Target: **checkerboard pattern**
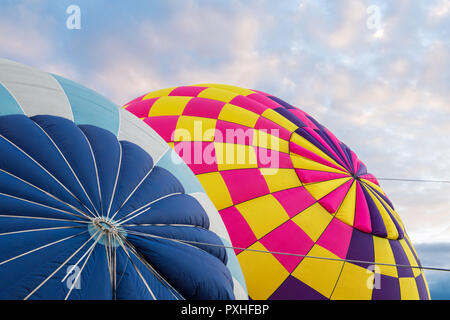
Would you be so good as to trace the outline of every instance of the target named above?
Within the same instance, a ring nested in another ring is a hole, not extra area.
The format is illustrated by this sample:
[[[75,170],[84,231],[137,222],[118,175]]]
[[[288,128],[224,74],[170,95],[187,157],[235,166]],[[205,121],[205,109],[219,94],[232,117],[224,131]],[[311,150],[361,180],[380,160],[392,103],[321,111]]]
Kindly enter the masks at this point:
[[[255,299],[430,299],[429,292],[423,271],[417,267],[420,262],[401,221],[393,206],[373,175],[369,174],[365,166],[349,148],[309,115],[279,99],[263,92],[225,85],[201,84],[160,90],[141,96],[123,107],[142,119],[162,136],[186,162],[197,176],[220,213],[229,233],[238,258],[244,274],[250,298]],[[377,265],[372,262],[402,266]],[[286,255],[280,253],[293,253],[299,256]]]

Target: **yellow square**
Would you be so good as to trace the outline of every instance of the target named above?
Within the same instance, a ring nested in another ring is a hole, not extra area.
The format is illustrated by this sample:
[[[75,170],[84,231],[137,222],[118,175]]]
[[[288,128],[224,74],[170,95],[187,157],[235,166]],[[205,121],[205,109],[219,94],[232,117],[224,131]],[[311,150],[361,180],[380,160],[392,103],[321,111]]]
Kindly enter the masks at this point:
[[[374,273],[362,267],[346,262],[343,267],[341,274],[331,297],[331,299],[336,300],[371,300],[372,296],[372,289]]]
[[[416,267],[418,266],[418,264],[412,252],[405,239],[400,239],[399,241],[403,248],[411,266]],[[414,277],[418,277],[421,273],[421,270],[418,268],[412,268],[414,276]]]
[[[319,200],[327,195],[350,180],[352,178],[348,177],[350,178],[342,178],[336,179],[320,182],[308,184],[305,184],[305,187],[312,196],[317,200]]]
[[[344,262],[342,261],[318,259],[305,257],[303,259],[297,267],[292,273],[292,275],[326,297],[329,298],[332,293],[340,274]],[[338,259],[340,258],[324,248],[316,244],[313,247],[308,254],[309,256],[313,256]]]
[[[169,87],[171,88],[167,88],[151,92],[146,95],[141,99],[144,100],[145,100],[158,97],[168,96],[176,87]]]
[[[373,241],[375,257],[375,262],[380,263],[392,264],[395,265],[396,263],[391,247],[388,240],[384,238],[373,236]],[[395,266],[378,265],[380,269],[380,273],[386,275],[393,277],[398,277],[397,267]]]
[[[294,132],[298,127],[286,118],[277,112],[272,109],[266,109],[262,114],[263,117],[274,122],[284,128],[291,132]]]
[[[337,173],[342,174],[348,174],[348,172],[344,172],[336,169],[317,162],[317,161],[312,160],[298,155],[294,153],[290,153],[290,157],[294,168],[306,170],[320,171]]]
[[[262,148],[273,150],[289,154],[289,142],[265,131],[261,130],[256,130],[255,128],[253,138],[253,145],[257,147]]]
[[[193,97],[170,96],[162,97],[156,100],[152,106],[149,112],[149,117],[158,116],[181,115],[186,105]]]
[[[259,117],[259,115],[255,113],[240,107],[226,103],[223,107],[219,115],[218,119],[242,125],[251,128],[253,128],[257,121]]]
[[[271,168],[269,169],[260,169],[260,170],[264,177],[271,193],[278,191],[292,188],[301,186],[301,183],[294,169],[280,168]]]
[[[194,85],[200,87],[205,87],[216,88],[225,90],[245,96],[255,93],[256,92],[251,90],[231,85],[219,84],[212,84],[206,83],[208,84],[202,84]]]
[[[214,144],[216,157],[219,171],[248,168],[257,168],[257,159],[255,149],[251,146],[243,145],[227,143],[223,143],[215,142]]]
[[[247,286],[249,296],[254,300],[265,300],[270,297],[289,275],[289,273],[272,254],[245,250],[237,255]],[[249,247],[249,249],[268,251],[261,243],[258,242]]]
[[[218,88],[211,88],[211,87],[202,91],[198,94],[198,98],[199,97],[220,101],[229,103],[233,98],[237,96],[239,94],[229,91],[230,90],[225,90]]]
[[[404,300],[419,300],[420,298],[415,278],[399,278],[400,285],[401,299]]]
[[[278,201],[271,194],[263,196],[242,203],[235,206],[245,219],[258,239],[259,239],[273,230],[289,219],[289,217],[284,209]]]
[[[220,210],[232,206],[233,204],[232,200],[226,185],[222,177],[219,172],[211,172],[197,175],[197,177],[204,188],[207,192],[208,195],[214,204],[217,210]]]
[[[178,120],[175,132],[175,141],[214,141],[214,133],[216,125],[217,120],[215,119],[197,117],[189,116],[180,116]]]
[[[331,221],[333,217],[331,214],[318,203],[315,203],[291,219],[294,222],[315,242],[317,241],[323,232]]]

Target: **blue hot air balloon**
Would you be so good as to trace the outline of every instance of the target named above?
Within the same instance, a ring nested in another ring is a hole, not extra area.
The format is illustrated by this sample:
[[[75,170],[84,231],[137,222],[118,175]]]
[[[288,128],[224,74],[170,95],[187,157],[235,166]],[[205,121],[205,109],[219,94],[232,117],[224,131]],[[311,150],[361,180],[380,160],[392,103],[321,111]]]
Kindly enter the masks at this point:
[[[0,58],[0,299],[246,299],[247,293],[241,270],[233,251],[224,247],[230,246],[230,238],[216,209],[191,171],[154,131],[136,118],[93,91],[64,78],[40,71]]]

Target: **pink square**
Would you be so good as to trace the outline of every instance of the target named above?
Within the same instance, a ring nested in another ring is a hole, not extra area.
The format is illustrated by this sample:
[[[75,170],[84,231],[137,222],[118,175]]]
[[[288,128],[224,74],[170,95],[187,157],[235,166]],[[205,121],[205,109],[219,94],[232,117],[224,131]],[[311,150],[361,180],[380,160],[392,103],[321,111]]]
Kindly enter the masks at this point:
[[[154,99],[149,99],[145,100],[137,101],[132,104],[125,109],[130,112],[136,116],[140,118],[148,117],[149,112],[151,108],[154,103],[158,98],[152,98]]]
[[[263,238],[259,240],[269,251],[306,255],[314,244],[314,241],[296,224],[293,221],[289,220],[288,221],[271,232]],[[294,270],[304,257],[299,256],[293,256],[278,254],[273,254],[274,256],[286,269],[290,273]]]
[[[221,142],[235,144],[247,145],[251,145],[253,140],[253,136],[254,132],[253,129],[245,126],[225,121],[219,119],[216,124],[215,142]]]
[[[174,149],[177,153],[184,161],[196,175],[199,174],[218,171],[218,169],[214,143],[210,142],[194,141],[183,141],[181,142],[176,142],[174,145]]]
[[[153,117],[145,118],[144,121],[146,123],[152,128],[167,142],[173,141],[173,134],[176,128],[179,116],[157,116]]]
[[[185,107],[183,111],[183,115],[190,116],[195,116],[199,117],[217,119],[222,109],[225,104],[225,102],[218,101],[210,99],[205,98],[195,97],[190,100]]]
[[[254,146],[254,148],[257,158],[257,163],[259,168],[294,168],[289,154],[270,149],[261,148]]]
[[[234,247],[243,248],[247,248],[257,241],[257,239],[247,222],[238,210],[234,207],[230,207],[220,211],[220,214],[230,236],[230,238]],[[236,254],[240,253],[243,250],[235,249]]]
[[[315,200],[310,194],[304,187],[297,187],[295,188],[289,189],[276,192],[272,194],[280,203],[286,211],[290,218],[295,216],[310,206],[315,203]]]
[[[169,95],[170,96],[179,96],[194,97],[198,96],[199,93],[206,89],[206,87],[186,86],[182,86],[174,89]]]
[[[266,130],[267,133],[277,137],[284,140],[289,141],[291,136],[291,133],[286,129],[278,125],[272,121],[267,119],[263,117],[259,117],[255,125],[254,129]]]
[[[262,114],[264,111],[268,109],[266,106],[254,100],[241,95],[238,95],[230,101],[230,104],[232,104],[243,108],[258,114]]]
[[[278,103],[271,99],[265,96],[258,93],[254,93],[249,95],[248,94],[248,98],[252,99],[262,104],[268,108],[272,109],[279,108],[280,106]]]
[[[242,203],[242,202],[262,196],[270,193],[269,189],[266,182],[259,169],[236,169],[234,170],[220,171],[220,172],[229,190],[232,199],[234,204]]]
[[[345,259],[346,257],[352,234],[353,228],[347,225],[334,217],[330,223],[318,240],[317,243],[318,244],[331,252],[340,258]]]

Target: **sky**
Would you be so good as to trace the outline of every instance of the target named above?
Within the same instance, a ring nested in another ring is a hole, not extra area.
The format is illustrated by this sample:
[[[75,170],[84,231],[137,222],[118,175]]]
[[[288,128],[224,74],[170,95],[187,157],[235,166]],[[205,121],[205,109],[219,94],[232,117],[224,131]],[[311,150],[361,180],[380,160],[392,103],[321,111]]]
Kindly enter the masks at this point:
[[[0,5],[0,56],[69,78],[96,90],[120,105],[147,92],[167,87],[210,82],[230,84],[268,92],[306,111],[352,148],[375,176],[383,178],[450,180],[450,0],[383,1],[371,0],[288,0],[273,1],[255,0],[160,0],[68,0],[1,0]],[[380,180],[382,186],[396,207],[419,254],[423,265],[450,268],[450,183],[432,183]],[[433,299],[450,299],[450,272],[426,272]],[[67,28],[67,20],[73,21],[67,10],[72,4],[80,8],[80,29]]]

